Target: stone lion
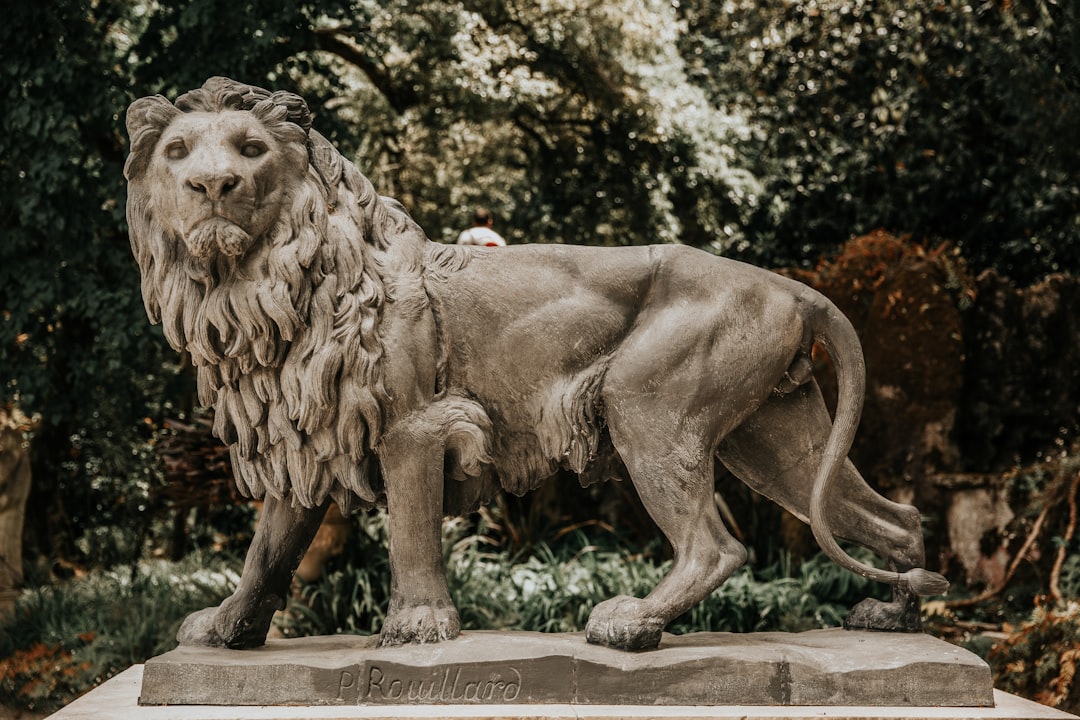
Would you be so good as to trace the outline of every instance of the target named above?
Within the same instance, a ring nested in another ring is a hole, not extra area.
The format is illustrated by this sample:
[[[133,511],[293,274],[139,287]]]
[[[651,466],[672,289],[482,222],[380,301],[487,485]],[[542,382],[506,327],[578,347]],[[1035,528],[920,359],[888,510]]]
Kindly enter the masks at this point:
[[[945,592],[945,578],[925,570],[919,513],[874,493],[846,458],[861,409],[865,373],[860,347],[850,323],[820,293],[770,272],[678,245],[608,249],[544,244],[496,249],[456,247],[431,242],[397,202],[377,195],[369,181],[315,130],[303,99],[217,77],[171,103],[161,96],[141,98],[129,107],[128,222],[147,312],[176,350],[188,352],[197,368],[199,401],[216,409],[214,433],[229,446],[239,489],[266,502],[237,590],[220,605],[191,615],[179,631],[179,642],[241,648],[260,645],[331,499],[347,513],[386,502],[393,592],[380,640],[382,646],[453,639],[461,629],[442,566],[441,518],[474,510],[501,488],[522,495],[565,467],[578,473],[583,484],[627,478],[675,552],[670,574],[643,599],[619,596],[594,607],[586,630],[588,641],[624,649],[655,648],[667,623],[715,590],[746,558],[746,550],[727,532],[713,502],[715,462],[810,524],[823,549],[843,567],[895,586],[892,602],[863,601],[849,614],[848,627],[917,631],[920,596]],[[837,369],[839,392],[834,424],[811,373],[810,351],[815,340],[827,347]],[[834,535],[871,548],[890,566],[889,571],[855,562],[838,547]]]

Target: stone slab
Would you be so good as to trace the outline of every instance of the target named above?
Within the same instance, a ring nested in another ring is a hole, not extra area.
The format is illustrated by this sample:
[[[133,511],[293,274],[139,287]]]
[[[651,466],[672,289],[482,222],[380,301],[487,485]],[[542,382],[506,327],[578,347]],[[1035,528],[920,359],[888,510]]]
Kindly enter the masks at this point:
[[[235,707],[213,706],[139,706],[137,702],[143,677],[143,666],[135,665],[51,716],[50,720],[246,720],[433,720],[438,718],[462,720],[1079,720],[1076,716],[1058,711],[1000,691],[995,691],[993,708],[929,708],[913,707],[729,706],[706,707],[678,706],[659,707],[596,705],[525,705],[503,706],[484,705],[414,706],[321,706],[281,707],[257,706]]]
[[[657,651],[628,653],[588,644],[582,634],[480,631],[463,633],[459,639],[439,644],[376,649],[374,637],[332,636],[270,641],[262,648],[243,651],[182,647],[146,662],[139,702],[145,705],[474,705],[501,704],[646,705],[904,706],[988,707],[994,702],[990,668],[974,654],[928,635],[858,632],[831,629],[796,633],[695,633],[681,636],[665,635]]]

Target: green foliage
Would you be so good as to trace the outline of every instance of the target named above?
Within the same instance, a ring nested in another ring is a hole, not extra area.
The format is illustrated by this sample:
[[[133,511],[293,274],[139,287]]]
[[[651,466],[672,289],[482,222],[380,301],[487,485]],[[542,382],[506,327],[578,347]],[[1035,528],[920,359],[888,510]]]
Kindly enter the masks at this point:
[[[33,445],[35,485],[29,534],[31,551],[86,561],[111,560],[138,552],[138,536],[109,537],[94,524],[138,528],[148,486],[161,474],[149,444],[165,416],[192,410],[192,381],[143,314],[124,224],[124,110],[135,96],[160,92],[172,97],[216,73],[301,93],[310,101],[318,126],[356,160],[382,192],[400,197],[434,239],[451,240],[477,203],[491,207],[511,241],[616,244],[681,241],[773,265],[805,264],[849,237],[878,227],[954,241],[975,269],[995,265],[1020,280],[1080,266],[1080,146],[1065,139],[1080,136],[1076,3],[1044,1],[967,4],[959,0],[912,8],[899,0],[754,1],[531,0],[509,4],[487,0],[308,0],[287,6],[206,0],[146,4],[135,0],[57,0],[13,5],[2,25],[0,195],[0,366],[5,368],[2,397],[43,420]]]
[[[183,618],[191,612],[218,603],[233,590],[238,579],[238,562],[194,555],[181,564],[143,563],[135,573],[98,571],[57,586],[28,591],[18,600],[14,616],[0,627],[0,704],[44,711],[54,711],[89,689],[128,667],[173,648],[175,634]],[[209,571],[211,564],[223,569]]]
[[[692,57],[715,103],[737,103],[754,116],[761,164],[757,172],[771,201],[737,246],[743,254],[770,263],[792,264],[815,256],[813,250],[879,228],[954,241],[975,269],[993,266],[1020,281],[1080,266],[1080,149],[1069,139],[1080,136],[1080,66],[1076,52],[1078,5],[1047,0],[1027,2],[971,2],[964,0],[915,5],[902,0],[748,1],[711,2],[693,0],[683,4],[691,31],[683,36],[684,53]]]
[[[1061,567],[1060,578],[1060,591],[1063,598],[1080,598],[1080,554],[1074,552],[1065,556]],[[1054,542],[1060,546],[1068,549],[1068,544],[1063,538],[1057,537]]]
[[[282,4],[266,0],[238,3],[221,0],[181,0],[144,7],[132,29],[127,59],[133,85],[132,98],[157,92],[173,99],[179,94],[200,86],[211,75],[224,75],[242,81],[276,89],[301,91],[316,112],[331,97],[343,92],[329,63],[330,56],[316,53],[315,23],[337,23],[341,16],[352,17],[351,4],[331,0],[310,0],[306,2]],[[339,127],[333,114],[319,114],[318,125],[323,133],[337,140]]]
[[[573,533],[554,545],[540,544],[526,557],[514,557],[505,551],[490,549],[489,539],[480,533],[467,534],[467,524],[452,520],[443,527],[448,580],[464,628],[570,632],[583,630],[594,604],[618,595],[645,597],[670,569],[671,561],[659,562],[621,547],[605,549],[591,543],[583,533]],[[747,566],[740,569],[707,599],[673,622],[668,631],[678,633],[694,631],[794,631],[839,626],[851,605],[870,595],[884,599],[887,590],[846,571],[820,554],[794,569],[788,560],[756,572]],[[379,513],[360,523],[358,546],[317,582],[301,585],[280,623],[286,636],[337,633],[372,634],[379,632],[389,598],[390,580],[385,548],[385,516]],[[854,553],[869,561],[865,550]]]
[[[149,330],[134,281],[123,221],[122,139],[117,119],[129,97],[123,92],[128,83],[118,61],[118,21],[131,8],[123,2],[69,3],[15,3],[0,27],[0,42],[5,47],[0,94],[5,111],[0,139],[0,218],[6,233],[0,247],[0,366],[4,367],[3,400],[15,400],[26,412],[41,417],[41,429],[33,441],[34,459],[31,536],[41,551],[77,556],[83,525],[100,513],[106,522],[136,523],[140,495],[154,473],[154,460],[144,447],[150,436],[142,420],[167,401],[174,378],[158,333]]]
[[[380,512],[358,517],[352,522],[354,530],[345,559],[331,564],[323,577],[312,583],[300,583],[297,595],[290,601],[286,612],[279,617],[278,624],[285,637],[333,634],[339,633],[369,635],[379,632],[390,597],[390,573],[387,552],[387,516]]]
[[[107,70],[113,48],[106,19],[80,13],[77,6],[56,9],[45,4],[19,3],[0,31],[0,40],[8,50],[5,71],[10,79],[3,86],[5,112],[0,140],[0,180],[6,191],[0,214],[7,234],[0,250],[0,287],[3,293],[0,353],[4,363],[16,372],[5,380],[5,395],[15,395],[28,410],[40,413],[45,424],[57,424],[61,417],[80,414],[80,403],[112,405],[103,401],[119,386],[103,387],[103,380],[132,379],[160,369],[160,357],[151,352],[157,341],[146,342],[147,333],[130,328],[139,308],[137,296],[131,292],[129,261],[114,248],[126,245],[122,224],[123,188],[119,162],[123,153],[115,122],[116,110],[124,104],[122,76]],[[148,366],[124,363],[147,356],[155,361]],[[125,397],[115,397],[116,404],[125,405]]]
[[[756,183],[736,162],[738,138],[747,133],[746,119],[709,106],[699,87],[690,82],[675,46],[681,25],[670,2],[497,3],[432,0],[418,3],[391,0],[365,3],[352,21],[317,24],[318,46],[344,60],[341,75],[351,90],[336,107],[360,138],[360,164],[382,191],[401,198],[434,239],[452,240],[478,203],[494,208],[501,230],[513,241],[618,244],[674,241],[692,227],[695,241],[717,228],[718,218],[737,218],[753,205]]]

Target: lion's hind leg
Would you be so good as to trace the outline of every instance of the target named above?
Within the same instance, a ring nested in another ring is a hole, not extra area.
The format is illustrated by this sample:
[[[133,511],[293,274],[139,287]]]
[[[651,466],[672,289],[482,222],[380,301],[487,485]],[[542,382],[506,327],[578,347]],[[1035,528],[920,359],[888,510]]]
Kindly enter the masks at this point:
[[[721,442],[717,455],[728,469],[751,488],[776,502],[802,520],[807,521],[813,480],[821,463],[823,449],[831,427],[831,421],[816,382],[809,382],[783,395],[775,394]],[[846,461],[834,481],[826,514],[827,522],[837,536],[872,550],[898,573],[924,566],[925,558],[920,516],[916,508],[888,500],[868,485],[850,461]],[[873,598],[862,601],[851,612],[845,622],[848,628],[915,632],[921,629],[919,597],[894,585],[892,602],[883,603]]]
[[[667,576],[643,599],[621,596],[600,603],[592,610],[585,633],[589,642],[627,650],[643,650],[657,647],[664,629],[670,621],[705,598],[746,561],[746,549],[726,530],[713,501],[713,451],[698,440],[693,448],[676,438],[680,433],[656,434],[654,425],[641,432],[628,431],[624,424],[615,423],[612,427],[612,438],[621,455],[644,506],[674,549],[674,564]]]

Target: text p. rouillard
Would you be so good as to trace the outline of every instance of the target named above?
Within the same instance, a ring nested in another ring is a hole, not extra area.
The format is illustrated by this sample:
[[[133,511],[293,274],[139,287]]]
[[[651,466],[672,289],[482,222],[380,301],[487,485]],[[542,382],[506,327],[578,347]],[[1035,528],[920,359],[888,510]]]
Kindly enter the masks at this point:
[[[399,703],[450,704],[507,703],[516,701],[520,694],[522,680],[520,672],[512,667],[501,670],[455,667],[439,668],[426,677],[417,677],[410,672],[400,676],[394,670],[373,664],[357,671],[343,670],[340,677],[338,700],[348,703],[367,704],[394,704]]]

